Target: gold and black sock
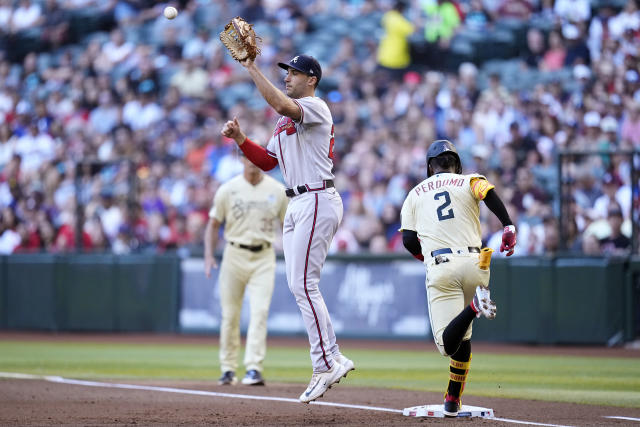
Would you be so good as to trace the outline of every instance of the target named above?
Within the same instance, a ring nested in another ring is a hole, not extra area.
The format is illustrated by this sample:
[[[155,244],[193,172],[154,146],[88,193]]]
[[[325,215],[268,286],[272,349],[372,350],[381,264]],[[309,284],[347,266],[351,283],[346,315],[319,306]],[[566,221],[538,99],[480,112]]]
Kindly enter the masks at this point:
[[[463,392],[469,370],[471,358],[472,358],[470,341],[465,339],[461,344],[457,352],[451,356],[449,369],[450,371],[449,381],[447,389],[447,394],[453,397],[460,398]]]

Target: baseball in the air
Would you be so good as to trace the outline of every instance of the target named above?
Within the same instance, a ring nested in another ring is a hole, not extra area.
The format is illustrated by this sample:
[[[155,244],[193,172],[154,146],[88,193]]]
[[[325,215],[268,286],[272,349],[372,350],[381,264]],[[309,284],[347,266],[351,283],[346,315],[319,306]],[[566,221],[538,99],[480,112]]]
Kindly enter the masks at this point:
[[[166,6],[164,10],[164,16],[168,19],[174,19],[178,14],[178,12],[176,8],[172,6]]]

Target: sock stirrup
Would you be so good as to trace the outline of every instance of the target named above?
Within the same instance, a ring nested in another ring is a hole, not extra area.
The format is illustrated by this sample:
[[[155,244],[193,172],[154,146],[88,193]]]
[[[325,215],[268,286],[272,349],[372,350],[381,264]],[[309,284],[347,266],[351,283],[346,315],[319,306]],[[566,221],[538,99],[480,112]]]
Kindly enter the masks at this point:
[[[462,394],[467,378],[470,366],[471,358],[471,353],[468,361],[464,362],[452,359],[450,359],[450,364],[449,371],[450,369],[449,382],[447,392],[448,395],[459,398]]]

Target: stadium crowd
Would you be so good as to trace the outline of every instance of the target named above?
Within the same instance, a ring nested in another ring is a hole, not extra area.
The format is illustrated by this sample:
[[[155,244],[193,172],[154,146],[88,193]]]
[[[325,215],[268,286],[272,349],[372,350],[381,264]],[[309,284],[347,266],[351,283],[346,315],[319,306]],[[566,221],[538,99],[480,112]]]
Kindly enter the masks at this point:
[[[282,82],[283,72],[274,64],[301,52],[317,55],[324,69],[319,93],[328,103],[336,123],[335,164],[336,184],[345,202],[345,217],[332,245],[332,252],[402,252],[398,213],[407,192],[426,176],[425,151],[432,140],[445,137],[457,144],[465,171],[485,173],[504,199],[519,231],[516,255],[553,254],[564,248],[579,254],[625,254],[631,249],[632,199],[638,211],[640,195],[632,193],[632,157],[623,152],[640,149],[640,13],[636,0],[617,3],[582,0],[416,0],[401,4],[387,0],[247,0],[239,2],[196,0],[158,4],[144,0],[0,0],[0,253],[77,250],[121,253],[175,250],[196,254],[201,247],[208,211],[217,187],[243,169],[234,142],[219,135],[222,124],[236,115],[253,140],[267,143],[276,114],[258,96],[244,71],[226,52],[216,36],[231,16],[244,16],[264,38],[259,62],[274,83]],[[503,69],[465,61],[450,70],[437,66],[447,58],[457,35],[486,30],[507,18],[521,26],[535,18],[549,24],[547,28],[526,27],[526,45],[507,64],[513,74],[568,76],[529,83],[512,88]],[[100,15],[107,27],[81,35],[70,26],[70,16]],[[374,32],[334,33],[322,22],[375,22]],[[482,208],[484,243],[498,249],[501,226]],[[398,48],[419,47],[435,62],[424,64],[412,57],[407,64],[392,61]],[[570,157],[563,165],[563,217],[560,211],[559,150],[592,150],[594,155]],[[17,42],[36,38],[43,48],[16,58]],[[174,4],[181,12],[173,21],[161,16],[164,5]],[[559,236],[558,220],[563,222],[565,235]],[[410,30],[394,36],[399,26],[406,29]],[[380,40],[393,39],[385,48]]]

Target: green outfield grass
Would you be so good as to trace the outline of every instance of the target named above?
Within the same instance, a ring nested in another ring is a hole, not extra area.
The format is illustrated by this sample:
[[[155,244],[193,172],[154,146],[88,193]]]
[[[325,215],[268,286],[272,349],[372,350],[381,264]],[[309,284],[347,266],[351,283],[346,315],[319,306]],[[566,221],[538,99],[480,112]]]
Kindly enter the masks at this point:
[[[640,359],[563,356],[535,356],[474,353],[466,395],[559,401],[598,405],[608,405],[640,408]],[[130,380],[193,380],[214,381],[219,377],[218,348],[212,345],[103,343],[89,342],[37,342],[3,341],[0,345],[0,371],[45,375],[58,375],[70,378]],[[448,376],[448,360],[434,352],[393,351],[350,349],[346,354],[356,362],[357,371],[348,378],[346,385],[433,391],[444,391]],[[268,380],[274,382],[308,383],[310,374],[309,351],[305,348],[269,346],[264,372]]]

